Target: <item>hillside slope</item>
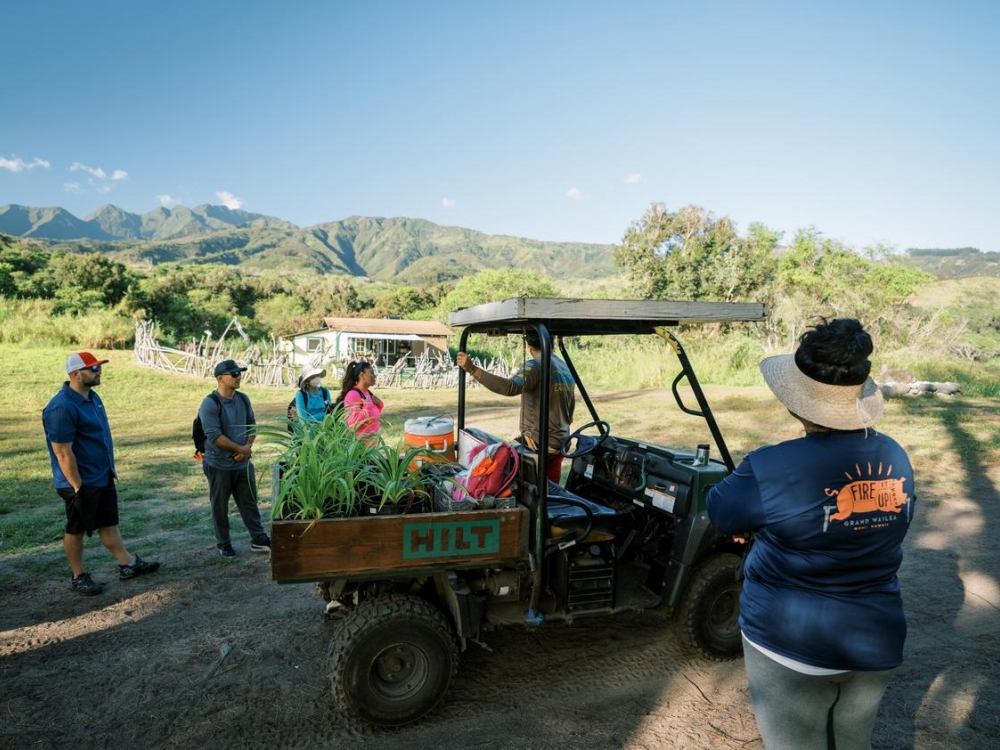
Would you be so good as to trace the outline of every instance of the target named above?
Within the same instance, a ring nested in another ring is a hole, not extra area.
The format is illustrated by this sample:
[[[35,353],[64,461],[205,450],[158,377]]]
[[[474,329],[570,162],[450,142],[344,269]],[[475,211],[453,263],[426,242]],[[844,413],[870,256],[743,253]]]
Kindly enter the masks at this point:
[[[943,279],[926,286],[909,301],[908,308],[914,318],[927,318],[935,316],[956,335],[958,341],[972,345],[980,355],[995,356],[1000,352],[1000,298],[1000,278],[985,276]]]
[[[430,285],[458,279],[485,269],[511,267],[533,269],[558,279],[600,278],[615,273],[613,245],[548,242],[498,235],[489,235],[459,227],[442,226],[422,219],[354,217],[302,229],[282,219],[207,204],[190,209],[185,207],[161,208],[139,216],[108,204],[81,221],[62,209],[35,209],[13,205],[0,207],[0,232],[38,240],[53,248],[74,252],[99,251],[123,262],[150,265],[169,263],[211,263],[238,265],[247,269],[346,275],[414,286]]]
[[[933,250],[911,249],[899,260],[905,264],[917,267],[940,278],[987,277],[1000,277],[1000,253],[992,252],[985,252],[972,248]]]

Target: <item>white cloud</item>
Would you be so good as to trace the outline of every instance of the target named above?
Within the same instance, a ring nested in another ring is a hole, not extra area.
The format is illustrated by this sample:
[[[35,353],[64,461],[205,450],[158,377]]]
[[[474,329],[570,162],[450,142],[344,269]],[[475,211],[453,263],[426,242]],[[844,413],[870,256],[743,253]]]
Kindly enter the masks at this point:
[[[632,173],[628,174],[624,181],[627,184],[634,184],[638,183],[642,181],[642,175],[638,173]]]
[[[240,198],[227,191],[217,191],[216,196],[224,206],[232,210],[237,210],[242,208],[244,202]]]
[[[110,193],[116,187],[112,184],[109,184],[109,179],[112,183],[128,179],[128,172],[118,169],[112,171],[109,175],[103,168],[97,167],[91,167],[80,162],[74,162],[68,170],[72,172],[81,171],[89,175],[88,183],[99,193],[104,194]]]
[[[446,197],[441,198],[441,204],[444,208],[449,209],[453,209],[456,205],[456,200]]]
[[[161,195],[157,195],[156,197],[162,207],[168,207],[177,201],[168,194],[163,194]]]
[[[63,191],[71,193],[78,194],[82,192],[82,189],[79,183],[75,182],[64,182],[63,185]]]
[[[83,171],[89,174],[93,177],[102,180],[107,179],[107,176],[103,169],[90,167],[79,162],[74,162],[71,166],[69,171]]]
[[[13,172],[19,172],[28,169],[33,169],[37,167],[49,168],[50,164],[48,161],[36,158],[29,162],[27,162],[16,156],[11,159],[6,159],[0,156],[0,167]]]
[[[583,194],[581,190],[575,187],[573,187],[566,191],[565,196],[568,198],[575,200],[580,200],[583,198]]]

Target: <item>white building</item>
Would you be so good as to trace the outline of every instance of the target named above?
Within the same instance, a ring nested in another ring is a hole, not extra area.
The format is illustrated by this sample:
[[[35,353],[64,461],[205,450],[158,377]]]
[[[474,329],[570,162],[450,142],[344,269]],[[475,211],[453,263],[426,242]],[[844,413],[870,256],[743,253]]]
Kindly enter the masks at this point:
[[[378,368],[395,366],[404,356],[411,367],[424,354],[451,362],[447,341],[452,332],[448,326],[435,321],[417,321],[387,318],[342,318],[326,317],[318,329],[282,338],[283,348],[289,356],[289,364],[299,367],[309,364],[341,366],[356,359],[370,359]]]

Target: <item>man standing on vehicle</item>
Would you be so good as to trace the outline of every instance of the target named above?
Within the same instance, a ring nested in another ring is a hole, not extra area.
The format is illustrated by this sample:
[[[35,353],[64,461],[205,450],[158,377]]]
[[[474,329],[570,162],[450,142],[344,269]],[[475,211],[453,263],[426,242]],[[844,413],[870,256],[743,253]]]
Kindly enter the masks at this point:
[[[541,342],[536,332],[532,331],[524,336],[531,358],[526,360],[512,378],[508,379],[485,371],[474,365],[465,352],[458,352],[456,359],[458,365],[489,390],[499,395],[510,396],[521,395],[520,430],[529,447],[536,449],[540,443],[539,434],[541,391]],[[571,433],[571,425],[575,407],[575,384],[572,374],[564,361],[552,354],[551,359],[551,378],[549,394],[549,427],[546,477],[558,484],[560,480],[563,457],[558,452]]]
[[[127,551],[118,528],[119,518],[113,443],[108,419],[101,399],[92,389],[100,384],[103,365],[110,360],[99,360],[87,351],[69,355],[65,367],[68,379],[43,410],[42,418],[56,491],[64,499],[67,519],[63,541],[66,555],[72,571],[72,588],[82,595],[93,596],[103,592],[103,584],[95,581],[83,567],[83,536],[97,530],[102,543],[118,561],[121,581],[157,571],[161,563],[145,561]]]
[[[248,396],[238,392],[245,367],[239,367],[234,360],[223,360],[214,369],[218,389],[203,400],[199,412],[205,435],[205,452],[202,464],[209,486],[213,526],[220,555],[229,558],[237,556],[230,539],[229,512],[229,499],[234,498],[242,519],[251,536],[251,550],[257,552],[270,552],[271,541],[262,524],[258,505],[254,466],[251,461],[252,446],[256,438],[255,416]]]

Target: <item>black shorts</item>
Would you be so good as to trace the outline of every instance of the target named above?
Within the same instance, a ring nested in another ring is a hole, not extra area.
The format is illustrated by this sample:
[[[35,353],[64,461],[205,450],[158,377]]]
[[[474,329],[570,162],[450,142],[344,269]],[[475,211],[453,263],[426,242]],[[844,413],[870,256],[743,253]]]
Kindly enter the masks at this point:
[[[65,502],[67,521],[65,532],[72,535],[87,533],[89,537],[95,529],[117,526],[119,522],[117,491],[113,480],[110,480],[108,485],[104,487],[83,485],[76,494],[69,488],[56,490]]]

